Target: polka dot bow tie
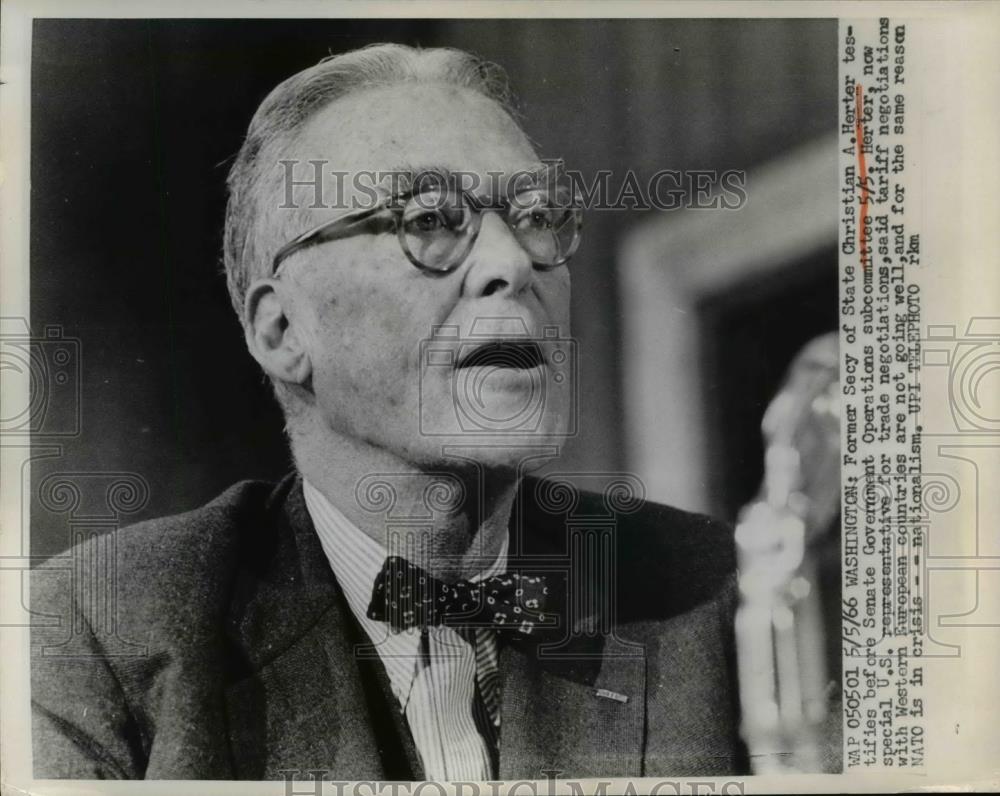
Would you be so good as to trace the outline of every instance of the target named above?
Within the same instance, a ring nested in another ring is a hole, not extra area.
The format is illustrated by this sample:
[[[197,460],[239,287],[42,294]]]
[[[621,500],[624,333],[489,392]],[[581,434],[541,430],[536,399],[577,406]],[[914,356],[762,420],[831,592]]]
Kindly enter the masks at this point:
[[[450,626],[491,626],[523,637],[558,623],[553,612],[557,589],[552,576],[522,574],[510,571],[476,582],[463,579],[449,585],[435,578],[402,557],[392,556],[387,558],[375,582],[367,614],[370,619],[387,622],[397,631],[413,628],[446,624]]]

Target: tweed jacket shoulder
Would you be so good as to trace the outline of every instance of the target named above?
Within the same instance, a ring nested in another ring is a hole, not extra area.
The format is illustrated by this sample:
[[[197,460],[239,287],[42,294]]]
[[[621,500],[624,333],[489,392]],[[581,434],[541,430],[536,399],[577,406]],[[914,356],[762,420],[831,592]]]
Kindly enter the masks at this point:
[[[199,510],[134,525],[58,556],[32,572],[32,729],[35,776],[49,778],[282,779],[291,771],[323,769],[330,779],[379,779],[387,775],[378,722],[366,700],[354,651],[357,629],[307,516],[300,479],[291,476],[278,485],[242,481]],[[597,581],[565,642],[547,646],[503,644],[499,664],[502,684],[500,778],[542,779],[555,770],[563,777],[713,775],[746,770],[738,734],[733,654],[734,552],[730,529],[710,519],[648,502],[622,502],[613,495],[582,492],[552,481],[528,478],[523,481],[510,522],[510,560],[559,567]]]

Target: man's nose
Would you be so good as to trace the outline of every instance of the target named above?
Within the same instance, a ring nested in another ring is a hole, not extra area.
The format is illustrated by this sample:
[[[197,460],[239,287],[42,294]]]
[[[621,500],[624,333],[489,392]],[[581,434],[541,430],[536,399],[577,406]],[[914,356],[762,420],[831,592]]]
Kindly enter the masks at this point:
[[[482,219],[482,225],[472,250],[468,256],[469,263],[462,291],[470,297],[484,297],[498,295],[516,296],[523,292],[536,276],[531,259],[502,217],[495,212],[485,212]]]

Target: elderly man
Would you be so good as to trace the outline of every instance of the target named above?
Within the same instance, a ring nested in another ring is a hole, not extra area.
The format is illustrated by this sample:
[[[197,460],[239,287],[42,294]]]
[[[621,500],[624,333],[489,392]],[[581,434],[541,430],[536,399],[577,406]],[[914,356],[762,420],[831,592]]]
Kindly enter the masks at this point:
[[[297,471],[279,484],[239,483],[205,507],[117,532],[117,574],[73,586],[56,571],[34,573],[33,609],[62,620],[33,632],[34,766],[39,777],[217,779],[304,778],[477,780],[503,778],[718,774],[742,769],[731,661],[733,554],[729,532],[708,519],[642,501],[638,479],[580,473],[600,491],[577,490],[568,479],[535,479],[525,473],[554,457],[575,423],[574,349],[569,336],[570,257],[580,238],[580,211],[565,200],[512,114],[497,70],[460,51],[381,45],[327,59],[281,83],[259,107],[231,173],[224,251],[229,286],[251,352],[271,381],[284,412]],[[113,637],[97,622],[80,590],[114,595],[117,612]],[[303,187],[302,166],[319,162],[323,173],[349,176]],[[359,174],[392,175],[390,191],[365,185]]]

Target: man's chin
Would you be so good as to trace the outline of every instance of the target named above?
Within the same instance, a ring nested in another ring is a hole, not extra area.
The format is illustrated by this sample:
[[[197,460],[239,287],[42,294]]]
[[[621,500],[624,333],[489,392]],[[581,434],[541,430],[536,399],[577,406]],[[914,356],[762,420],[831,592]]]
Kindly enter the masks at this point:
[[[427,452],[445,467],[462,461],[488,469],[506,470],[521,473],[536,469],[560,454],[566,439],[565,435],[556,431],[534,430],[521,433],[503,433],[470,431],[440,436],[435,439],[435,450]]]

